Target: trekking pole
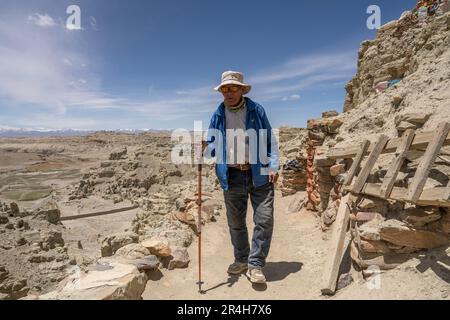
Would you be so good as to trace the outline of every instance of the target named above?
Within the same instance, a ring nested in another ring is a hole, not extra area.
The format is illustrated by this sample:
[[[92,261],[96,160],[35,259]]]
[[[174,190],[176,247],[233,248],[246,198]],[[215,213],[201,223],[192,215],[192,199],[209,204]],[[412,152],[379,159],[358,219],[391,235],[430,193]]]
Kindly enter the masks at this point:
[[[201,266],[202,266],[201,262],[202,262],[201,258],[202,240],[202,220],[201,216],[202,202],[202,171],[203,149],[203,140],[201,143],[201,151],[200,155],[201,155],[198,165],[198,231],[198,259],[199,263],[198,268],[198,272],[199,279],[198,283],[199,287],[199,294],[203,294],[207,293],[202,290],[202,272]]]

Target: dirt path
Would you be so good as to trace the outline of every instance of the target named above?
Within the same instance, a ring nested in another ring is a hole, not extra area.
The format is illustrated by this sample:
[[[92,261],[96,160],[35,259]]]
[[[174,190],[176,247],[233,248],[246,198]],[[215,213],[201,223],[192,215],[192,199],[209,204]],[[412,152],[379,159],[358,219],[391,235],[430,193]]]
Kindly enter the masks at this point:
[[[287,208],[294,197],[283,198],[277,193],[275,205],[275,225],[273,241],[265,272],[268,281],[266,286],[253,286],[243,274],[239,277],[229,277],[226,272],[228,266],[233,260],[232,248],[225,215],[219,216],[217,222],[208,224],[203,232],[203,289],[207,291],[207,295],[200,295],[196,284],[198,277],[198,263],[197,248],[198,244],[196,240],[189,249],[191,260],[189,268],[170,271],[163,269],[161,274],[150,280],[142,299],[168,299],[185,300],[214,299],[244,300],[285,299],[293,300],[302,299],[449,299],[450,289],[450,273],[435,261],[428,261],[434,266],[421,271],[417,269],[422,262],[415,259],[408,262],[394,270],[381,275],[379,285],[375,282],[369,283],[363,279],[361,275],[353,269],[349,270],[355,281],[349,286],[341,290],[333,297],[323,297],[320,293],[321,276],[326,258],[330,235],[321,231],[316,218],[312,213],[296,214],[287,214]],[[248,219],[249,231],[253,228],[250,209]]]
[[[225,217],[222,213],[217,222],[208,224],[204,231],[203,250],[203,274],[204,282],[203,289],[207,290],[207,295],[199,295],[196,283],[198,278],[198,257],[197,250],[198,242],[194,241],[189,250],[191,261],[189,268],[170,271],[162,270],[163,277],[148,282],[147,288],[143,295],[143,299],[268,299],[273,298],[284,299],[307,298],[311,299],[320,298],[317,283],[320,276],[322,263],[324,256],[325,243],[321,238],[322,234],[319,230],[315,217],[311,214],[300,215],[287,213],[287,206],[293,198],[285,198],[280,202],[281,196],[277,194],[274,235],[271,250],[265,270],[268,281],[267,286],[252,286],[248,279],[243,275],[239,277],[229,277],[226,272],[228,266],[233,260],[233,253]],[[251,218],[252,211],[249,209],[248,220],[249,231],[254,227]]]

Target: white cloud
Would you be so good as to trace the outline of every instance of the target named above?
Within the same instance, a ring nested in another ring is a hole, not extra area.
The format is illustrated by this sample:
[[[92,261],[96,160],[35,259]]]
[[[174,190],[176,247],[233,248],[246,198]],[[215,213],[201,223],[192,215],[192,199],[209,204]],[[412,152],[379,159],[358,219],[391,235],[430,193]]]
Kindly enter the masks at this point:
[[[93,129],[97,126],[122,127],[126,125],[130,127],[136,122],[148,120],[155,124],[159,121],[169,121],[188,117],[207,118],[222,100],[222,96],[213,90],[215,83],[192,88],[177,88],[172,91],[163,91],[149,87],[149,96],[141,100],[121,97],[104,91],[101,86],[101,77],[94,72],[96,63],[84,55],[83,46],[77,41],[78,37],[64,28],[37,28],[33,25],[50,27],[57,24],[54,19],[47,15],[33,14],[28,19],[34,24],[18,19],[8,21],[0,20],[0,101],[6,101],[26,109],[30,117],[11,122],[11,125],[39,126],[60,129],[66,128]],[[261,103],[285,101],[296,101],[301,99],[301,92],[317,86],[325,87],[350,79],[356,67],[354,55],[345,52],[338,54],[320,54],[298,57],[287,62],[246,76],[246,81],[254,86],[250,96]],[[108,115],[107,110],[111,111],[111,117],[96,118],[86,111],[103,111],[102,115]],[[112,113],[121,114],[126,113],[131,116],[126,119]],[[90,21],[93,28],[97,21],[93,17]],[[79,116],[86,113],[86,118]]]
[[[52,27],[57,26],[57,24],[53,18],[47,14],[41,15],[43,14],[35,13],[29,16],[28,17],[28,21],[29,21],[40,27]]]
[[[300,98],[300,95],[294,94],[286,97],[284,97],[282,99],[282,101],[295,101],[300,100],[301,96]]]
[[[37,28],[25,23],[21,23],[20,19],[13,19],[9,21],[0,20],[0,98],[11,103],[21,104],[28,108],[46,108],[62,115],[73,106],[82,106],[86,108],[116,108],[108,94],[102,91],[99,85],[100,81],[97,75],[85,67],[88,59],[82,54],[77,43],[77,38],[66,32],[64,28],[59,28],[48,30]],[[30,17],[35,17],[36,23],[48,25],[55,21],[36,14]]]
[[[337,73],[341,74],[344,72],[353,71],[356,67],[355,56],[353,52],[341,52],[343,53],[325,54],[318,54],[302,56],[292,59],[281,65],[272,68],[268,70],[264,70],[250,78],[249,81],[254,84],[274,83],[294,79],[316,76],[319,74],[333,74]]]
[[[63,62],[69,66],[73,66],[73,64],[71,60],[67,58],[65,58],[64,57]]]
[[[277,100],[290,101],[288,98],[296,94],[300,91],[310,89],[316,86],[329,86],[331,82],[335,83],[339,81],[344,82],[351,78],[356,69],[356,56],[351,52],[341,52],[332,54],[326,53],[318,53],[313,55],[299,56],[284,63],[266,70],[262,70],[249,77],[248,82],[254,86],[254,94],[258,96],[262,101],[273,101]]]

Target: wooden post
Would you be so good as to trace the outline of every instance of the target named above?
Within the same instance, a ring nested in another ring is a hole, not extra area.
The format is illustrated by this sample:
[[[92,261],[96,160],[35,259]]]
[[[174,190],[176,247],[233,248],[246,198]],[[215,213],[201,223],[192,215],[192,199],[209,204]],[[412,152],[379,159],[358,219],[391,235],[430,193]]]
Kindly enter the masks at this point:
[[[387,143],[389,139],[386,135],[381,135],[375,146],[373,150],[370,154],[364,167],[361,171],[352,189],[352,193],[359,194],[363,188],[369,175],[377,160]]]
[[[414,138],[415,131],[412,129],[408,129],[402,137],[402,140],[398,148],[396,153],[396,157],[392,165],[387,172],[386,176],[384,178],[380,191],[380,196],[385,199],[388,198],[391,192],[394,185],[399,172],[405,160],[406,153],[409,149]]]
[[[348,204],[354,199],[352,195],[348,194],[341,200],[334,226],[330,249],[323,273],[323,282],[321,288],[322,295],[332,295],[335,293],[339,270],[345,249],[345,241],[347,230],[349,224],[350,210]]]
[[[358,169],[359,168],[364,156],[368,149],[370,145],[370,143],[368,140],[364,140],[361,147],[353,161],[352,167],[350,169],[347,174],[346,181],[345,179],[344,185],[350,185]]]

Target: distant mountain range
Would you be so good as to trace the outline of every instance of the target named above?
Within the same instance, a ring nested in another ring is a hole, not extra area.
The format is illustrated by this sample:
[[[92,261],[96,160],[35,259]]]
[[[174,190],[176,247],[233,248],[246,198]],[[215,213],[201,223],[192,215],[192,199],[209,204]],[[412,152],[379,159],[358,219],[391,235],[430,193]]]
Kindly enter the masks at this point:
[[[0,137],[43,137],[58,136],[62,137],[67,136],[81,136],[88,135],[92,134],[96,132],[103,131],[123,133],[135,133],[150,132],[167,131],[160,129],[129,129],[107,130],[88,130],[70,129],[56,130],[41,128],[20,128],[4,127],[0,127]]]

